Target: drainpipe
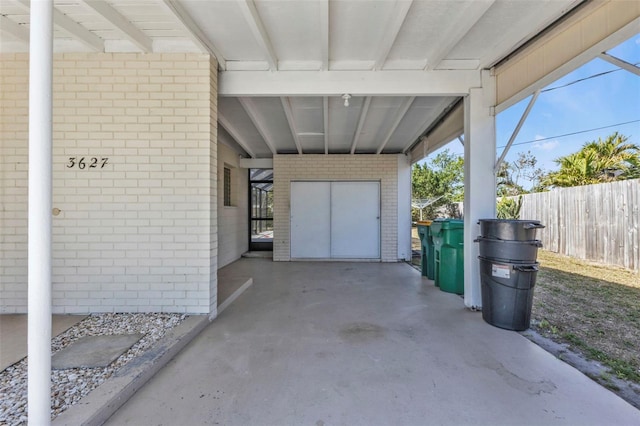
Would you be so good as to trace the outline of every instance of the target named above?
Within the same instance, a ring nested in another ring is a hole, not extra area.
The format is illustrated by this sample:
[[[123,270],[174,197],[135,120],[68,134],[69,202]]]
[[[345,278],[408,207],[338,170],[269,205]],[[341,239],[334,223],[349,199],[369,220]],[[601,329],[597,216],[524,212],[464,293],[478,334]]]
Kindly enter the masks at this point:
[[[52,231],[52,91],[53,5],[52,0],[31,1],[30,11],[29,125],[28,218],[28,425],[49,425],[51,416],[51,331]]]

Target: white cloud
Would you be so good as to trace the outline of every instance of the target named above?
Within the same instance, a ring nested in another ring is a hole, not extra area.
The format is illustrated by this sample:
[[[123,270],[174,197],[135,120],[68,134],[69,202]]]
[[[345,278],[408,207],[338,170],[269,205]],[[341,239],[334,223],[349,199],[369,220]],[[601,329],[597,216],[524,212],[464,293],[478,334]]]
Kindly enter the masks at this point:
[[[555,140],[541,140],[546,138],[545,137],[540,135],[536,135],[534,140],[538,140],[541,142],[536,142],[533,146],[534,148],[546,151],[550,151],[555,149],[558,145],[559,144],[558,140],[554,139]]]

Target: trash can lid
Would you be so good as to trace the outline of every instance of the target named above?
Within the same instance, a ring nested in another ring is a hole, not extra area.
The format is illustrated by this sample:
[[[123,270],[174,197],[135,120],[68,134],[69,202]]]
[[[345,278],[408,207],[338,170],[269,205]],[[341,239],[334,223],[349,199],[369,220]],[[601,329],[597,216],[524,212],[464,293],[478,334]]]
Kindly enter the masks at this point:
[[[423,220],[421,221],[417,221],[417,225],[430,226],[432,224],[432,220]]]

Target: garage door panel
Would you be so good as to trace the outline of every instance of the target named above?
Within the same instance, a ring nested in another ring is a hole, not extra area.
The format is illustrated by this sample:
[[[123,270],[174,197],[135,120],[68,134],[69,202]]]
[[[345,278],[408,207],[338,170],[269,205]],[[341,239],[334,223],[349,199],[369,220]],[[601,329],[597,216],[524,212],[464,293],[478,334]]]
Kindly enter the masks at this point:
[[[291,216],[290,220],[291,232],[291,258],[330,258],[330,192],[331,188],[329,182],[291,182]]]
[[[380,257],[379,219],[380,215],[379,210],[380,203],[379,196],[379,182],[332,182],[331,191],[331,256],[335,258],[353,258],[374,259]]]

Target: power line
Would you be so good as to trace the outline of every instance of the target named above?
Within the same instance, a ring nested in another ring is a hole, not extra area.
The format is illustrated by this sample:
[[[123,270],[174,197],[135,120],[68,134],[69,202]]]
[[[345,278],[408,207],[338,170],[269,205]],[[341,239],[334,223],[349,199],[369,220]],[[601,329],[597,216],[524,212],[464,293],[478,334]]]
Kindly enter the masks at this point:
[[[561,138],[574,135],[600,130],[630,124],[640,122],[640,119],[611,125],[585,130],[554,136],[539,139],[517,143],[513,143],[512,146],[516,146],[528,144],[548,140]],[[503,148],[507,145],[504,145],[497,148]]]
[[[594,78],[603,76],[614,72],[621,71],[622,71],[622,68],[618,68],[612,70],[606,71],[586,77],[567,83],[563,85],[553,87],[542,90],[541,89],[541,93],[547,92],[570,86],[574,84],[588,80]],[[636,63],[632,65],[638,66],[640,63]]]

